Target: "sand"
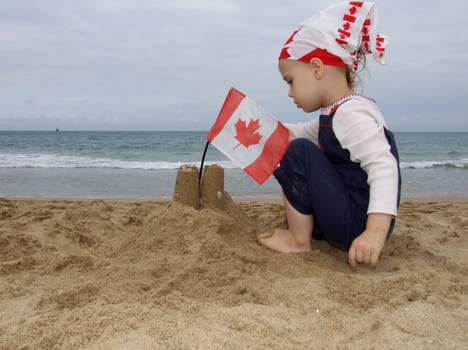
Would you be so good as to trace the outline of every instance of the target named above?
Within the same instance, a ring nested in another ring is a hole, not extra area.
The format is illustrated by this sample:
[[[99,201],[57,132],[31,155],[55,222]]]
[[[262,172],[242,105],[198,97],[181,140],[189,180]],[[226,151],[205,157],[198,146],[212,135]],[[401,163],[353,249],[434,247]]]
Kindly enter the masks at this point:
[[[465,349],[468,342],[468,215],[468,200],[403,200],[395,232],[387,244],[379,266],[375,271],[362,267],[355,272],[348,267],[345,252],[338,251],[324,242],[315,242],[312,252],[300,254],[277,254],[257,245],[256,233],[284,225],[284,213],[280,202],[229,202],[224,209],[196,209],[176,203],[152,201],[17,199],[1,198],[0,203],[0,349]]]

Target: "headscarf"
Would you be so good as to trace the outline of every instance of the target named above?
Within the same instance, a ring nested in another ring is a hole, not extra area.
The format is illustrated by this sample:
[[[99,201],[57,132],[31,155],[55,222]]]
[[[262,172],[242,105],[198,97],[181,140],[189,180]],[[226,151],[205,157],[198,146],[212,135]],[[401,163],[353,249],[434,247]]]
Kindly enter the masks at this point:
[[[350,1],[340,3],[325,9],[301,23],[285,43],[278,58],[299,60],[308,63],[314,57],[320,58],[324,64],[336,66],[351,66],[355,72],[358,67],[357,56],[359,49],[363,49],[364,53],[371,54],[379,63],[385,63],[383,59],[388,41],[388,37],[380,34],[376,31],[377,19],[377,12],[374,2]]]

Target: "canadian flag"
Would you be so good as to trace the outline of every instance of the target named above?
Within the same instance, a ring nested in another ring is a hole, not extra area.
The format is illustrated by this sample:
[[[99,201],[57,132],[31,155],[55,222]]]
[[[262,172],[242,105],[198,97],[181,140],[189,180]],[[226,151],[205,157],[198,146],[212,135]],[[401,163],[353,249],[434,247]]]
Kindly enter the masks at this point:
[[[237,89],[231,87],[218,116],[207,136],[207,140],[250,175],[258,184],[263,184],[274,171],[284,155],[287,149],[289,141],[289,130],[267,111]]]

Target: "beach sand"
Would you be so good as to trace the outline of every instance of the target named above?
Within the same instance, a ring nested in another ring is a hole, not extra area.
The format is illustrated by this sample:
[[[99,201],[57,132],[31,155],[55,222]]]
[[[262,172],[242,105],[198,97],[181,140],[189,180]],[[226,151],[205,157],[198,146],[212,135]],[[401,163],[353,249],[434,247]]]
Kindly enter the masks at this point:
[[[147,201],[22,199],[0,198],[0,349],[343,349],[465,349],[468,343],[468,200],[403,200],[394,234],[387,243],[380,264],[375,271],[362,267],[353,272],[347,265],[345,252],[339,251],[324,242],[315,242],[312,252],[300,254],[277,254],[257,245],[256,234],[284,225],[284,212],[280,202],[231,202],[225,210],[205,209],[198,210],[170,202]]]

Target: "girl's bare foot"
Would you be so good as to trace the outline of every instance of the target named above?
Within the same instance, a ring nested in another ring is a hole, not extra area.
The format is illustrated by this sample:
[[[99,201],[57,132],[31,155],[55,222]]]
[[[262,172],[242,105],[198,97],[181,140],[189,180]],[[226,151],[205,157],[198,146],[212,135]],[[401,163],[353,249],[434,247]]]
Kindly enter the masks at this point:
[[[282,253],[299,252],[305,252],[311,250],[311,245],[310,238],[303,240],[299,240],[288,230],[283,230],[279,229],[269,233],[262,234],[257,237],[258,242],[262,245],[274,251]]]

